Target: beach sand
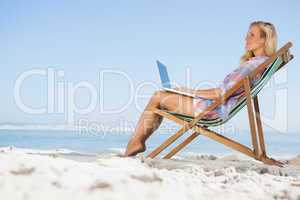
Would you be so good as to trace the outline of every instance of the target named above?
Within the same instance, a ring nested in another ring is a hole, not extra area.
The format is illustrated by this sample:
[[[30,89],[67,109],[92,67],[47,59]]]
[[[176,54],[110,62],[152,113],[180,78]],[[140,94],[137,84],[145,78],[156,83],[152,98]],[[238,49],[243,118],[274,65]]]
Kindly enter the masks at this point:
[[[39,150],[4,147],[0,149],[0,189],[1,199],[10,200],[52,200],[103,199],[150,199],[178,199],[182,200],[203,199],[291,199],[300,200],[300,155],[286,160],[287,165],[282,168],[274,166],[269,166],[253,160],[247,160],[237,155],[232,155],[221,157],[217,157],[213,155],[200,155],[195,154],[183,157],[176,157],[170,160],[145,158],[141,155],[131,158],[120,157],[121,152],[110,152],[99,154],[85,154],[64,150]]]

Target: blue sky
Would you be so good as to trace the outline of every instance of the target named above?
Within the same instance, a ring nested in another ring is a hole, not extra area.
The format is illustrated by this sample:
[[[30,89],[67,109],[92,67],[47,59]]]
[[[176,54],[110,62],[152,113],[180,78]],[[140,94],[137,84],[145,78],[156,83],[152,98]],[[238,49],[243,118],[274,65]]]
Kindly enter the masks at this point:
[[[54,1],[0,1],[0,8],[0,42],[0,67],[2,71],[0,75],[0,98],[1,104],[0,123],[59,124],[66,124],[66,111],[58,113],[56,106],[53,112],[42,114],[32,114],[24,113],[16,104],[14,97],[14,88],[15,82],[22,73],[33,69],[46,70],[50,68],[56,71],[60,70],[64,72],[64,76],[57,78],[55,84],[60,83],[64,84],[71,83],[75,84],[81,81],[87,81],[94,86],[98,93],[96,109],[86,114],[75,113],[74,122],[81,118],[108,123],[124,118],[134,123],[138,118],[140,112],[136,107],[134,101],[130,102],[127,109],[117,114],[107,114],[100,112],[100,98],[104,99],[102,103],[106,109],[112,109],[124,105],[130,97],[130,89],[128,81],[122,76],[111,74],[105,77],[104,94],[99,91],[102,85],[99,79],[99,74],[105,70],[118,71],[128,75],[132,81],[135,94],[140,85],[139,94],[151,95],[156,89],[151,83],[159,85],[159,78],[154,60],[159,59],[168,66],[171,78],[180,84],[186,84],[185,72],[188,68],[191,73],[190,84],[193,88],[201,81],[217,84],[232,70],[239,64],[239,59],[244,49],[244,38],[250,22],[257,20],[265,20],[274,23],[277,29],[279,38],[279,47],[288,41],[293,42],[292,52],[296,58],[287,66],[287,70],[282,73],[285,78],[276,89],[266,90],[262,93],[261,104],[263,115],[267,117],[274,115],[272,110],[276,101],[274,97],[274,90],[281,89],[287,93],[279,93],[288,101],[283,106],[287,111],[287,125],[288,131],[296,131],[300,129],[297,117],[300,110],[297,97],[299,92],[299,63],[297,55],[300,47],[300,3],[296,1],[261,1],[255,0],[250,2],[226,1],[86,1]],[[39,108],[47,106],[47,81],[45,76],[34,76],[23,82],[22,89],[23,102],[34,107]],[[75,95],[76,106],[84,108],[90,102],[89,93],[85,90],[80,88]],[[139,107],[143,108],[148,98],[137,100]],[[245,113],[240,116],[244,122],[242,127],[248,128]],[[53,104],[57,106],[57,99],[55,99]],[[141,88],[142,83],[148,84]]]

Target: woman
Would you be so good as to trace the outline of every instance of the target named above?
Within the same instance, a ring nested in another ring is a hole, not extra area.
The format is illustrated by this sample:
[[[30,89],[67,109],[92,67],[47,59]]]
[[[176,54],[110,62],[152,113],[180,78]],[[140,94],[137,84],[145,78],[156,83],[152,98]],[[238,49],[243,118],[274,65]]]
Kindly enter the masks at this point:
[[[274,25],[270,23],[261,21],[256,21],[251,23],[245,39],[245,47],[246,53],[241,58],[241,63],[239,67],[225,77],[222,83],[216,88],[196,90],[184,88],[179,88],[180,90],[184,90],[196,94],[195,98],[164,91],[156,91],[150,100],[142,114],[135,129],[134,133],[127,146],[125,156],[133,156],[146,150],[145,143],[146,139],[158,128],[161,123],[163,118],[150,110],[154,108],[164,109],[187,115],[194,116],[201,112],[214,101],[213,100],[221,96],[237,82],[247,75],[256,67],[262,63],[276,51],[277,41],[277,34]],[[242,95],[243,89],[240,89],[227,99],[223,104],[207,114],[204,118],[215,118],[220,117],[224,119],[228,116],[230,110],[236,103],[239,97]],[[259,78],[259,76],[252,78],[251,83],[254,84]]]

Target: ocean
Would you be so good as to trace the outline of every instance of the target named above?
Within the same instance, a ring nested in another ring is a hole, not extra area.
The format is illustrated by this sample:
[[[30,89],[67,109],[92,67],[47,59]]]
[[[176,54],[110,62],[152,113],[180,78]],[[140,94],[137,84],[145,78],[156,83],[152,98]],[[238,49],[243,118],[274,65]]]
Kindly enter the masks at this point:
[[[96,134],[82,133],[78,131],[54,130],[0,130],[0,147],[4,147],[11,146],[19,148],[40,149],[44,150],[65,149],[77,152],[93,154],[116,151],[119,152],[125,150],[127,143],[131,136],[131,133],[122,133]],[[265,139],[268,155],[283,157],[292,157],[300,154],[300,139],[299,134],[293,133],[278,134],[280,133],[265,132]],[[235,154],[237,153],[222,144],[200,135],[177,155],[197,154],[222,156],[225,155]],[[163,134],[155,132],[147,141],[147,152],[149,152],[162,143],[166,139],[172,135],[168,134]],[[250,132],[225,136],[238,140],[239,142],[251,147]],[[183,140],[188,134],[184,137],[180,138],[177,143]]]

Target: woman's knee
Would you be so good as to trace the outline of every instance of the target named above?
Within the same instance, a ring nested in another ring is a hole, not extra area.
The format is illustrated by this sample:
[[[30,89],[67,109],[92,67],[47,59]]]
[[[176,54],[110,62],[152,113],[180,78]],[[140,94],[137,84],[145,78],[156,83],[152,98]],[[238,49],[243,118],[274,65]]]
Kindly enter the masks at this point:
[[[155,94],[153,94],[151,99],[156,102],[159,102],[162,97],[165,93],[165,92],[161,90],[158,90],[153,93]]]
[[[167,93],[166,92],[161,90],[158,90],[154,92],[150,100],[150,102],[153,106],[154,105],[160,106],[161,103],[163,98],[166,97]]]

